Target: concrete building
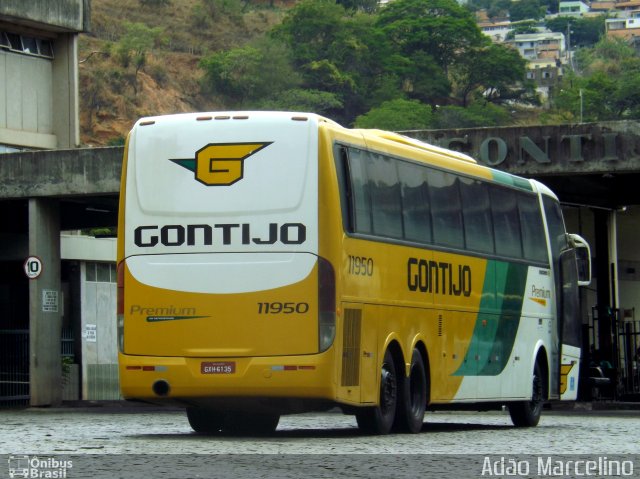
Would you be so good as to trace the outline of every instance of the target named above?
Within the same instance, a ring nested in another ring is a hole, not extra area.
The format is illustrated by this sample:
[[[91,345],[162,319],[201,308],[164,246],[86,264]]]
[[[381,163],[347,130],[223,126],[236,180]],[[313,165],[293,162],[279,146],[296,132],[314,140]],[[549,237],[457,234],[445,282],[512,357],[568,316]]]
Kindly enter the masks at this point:
[[[0,4],[0,85],[4,85],[0,101],[0,152],[35,148],[46,149],[75,147],[79,144],[77,43],[79,33],[89,28],[89,0],[59,0],[43,1],[3,0]]]
[[[565,38],[564,34],[557,32],[540,32],[542,33],[524,34],[519,34],[515,35],[514,39],[507,42],[515,47],[519,52],[522,57],[528,60],[533,60],[545,56],[553,55],[557,58],[561,58],[565,54],[566,48]]]
[[[590,11],[590,7],[587,2],[579,1],[559,1],[559,15],[564,16],[569,16],[580,17],[586,14]]]
[[[623,38],[630,41],[640,36],[640,9],[636,10],[626,11],[620,12],[618,17],[614,18],[609,18],[605,20],[606,35],[609,37],[616,37]]]
[[[0,307],[3,312],[0,324],[0,402],[3,397],[11,396],[35,405],[60,403],[62,391],[59,385],[63,382],[60,349],[66,357],[73,357],[73,337],[71,329],[69,300],[74,297],[63,284],[62,278],[70,267],[60,262],[60,236],[61,220],[67,216],[68,227],[76,227],[75,214],[64,213],[67,208],[57,199],[46,198],[48,187],[40,183],[29,197],[16,201],[3,202],[0,209],[4,221],[0,231]],[[7,152],[66,149],[79,147],[78,34],[89,29],[90,7],[89,0],[3,0],[0,4],[0,154],[0,164],[8,160]],[[23,264],[28,256],[39,257],[42,270],[37,280],[24,282]],[[21,165],[2,181],[7,187],[16,177],[30,173]],[[68,178],[67,171],[58,171],[46,183],[62,183]],[[65,377],[77,371],[73,364],[66,364]],[[53,161],[58,161],[61,154],[53,154]]]
[[[486,20],[478,22],[478,26],[483,33],[484,34],[490,37],[493,42],[500,43],[506,40],[507,36],[513,29],[512,23],[508,20],[496,21],[492,21],[488,19]]]

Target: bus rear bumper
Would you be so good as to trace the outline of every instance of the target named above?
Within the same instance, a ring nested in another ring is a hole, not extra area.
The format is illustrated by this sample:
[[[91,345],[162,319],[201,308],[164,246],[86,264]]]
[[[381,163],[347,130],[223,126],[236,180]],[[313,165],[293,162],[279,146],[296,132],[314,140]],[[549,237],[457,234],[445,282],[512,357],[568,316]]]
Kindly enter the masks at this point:
[[[333,347],[327,352],[315,355],[241,358],[196,358],[136,356],[119,354],[120,389],[124,398],[159,403],[194,405],[241,400],[289,399],[333,401],[336,396],[332,357]]]

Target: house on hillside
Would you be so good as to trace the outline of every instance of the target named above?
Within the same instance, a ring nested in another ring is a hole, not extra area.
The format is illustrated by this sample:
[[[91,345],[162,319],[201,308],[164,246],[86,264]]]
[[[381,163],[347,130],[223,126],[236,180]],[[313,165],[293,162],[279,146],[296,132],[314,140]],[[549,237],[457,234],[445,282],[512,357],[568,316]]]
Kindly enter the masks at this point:
[[[590,7],[588,3],[583,1],[559,1],[559,15],[564,16],[573,16],[580,17],[584,15],[590,11]]]
[[[565,54],[566,47],[565,37],[563,33],[555,32],[543,32],[531,34],[519,34],[515,35],[514,39],[507,42],[519,51],[522,57],[528,60],[533,60],[543,56],[546,57],[552,56],[559,59]]]
[[[640,9],[638,10],[624,11],[623,16],[616,18],[610,18],[605,21],[606,35],[610,38],[621,38],[626,40],[633,45],[636,50],[640,51]]]
[[[509,20],[495,21],[487,20],[476,23],[483,33],[491,38],[492,41],[498,43],[502,42],[506,40],[507,36],[512,30],[512,24]]]

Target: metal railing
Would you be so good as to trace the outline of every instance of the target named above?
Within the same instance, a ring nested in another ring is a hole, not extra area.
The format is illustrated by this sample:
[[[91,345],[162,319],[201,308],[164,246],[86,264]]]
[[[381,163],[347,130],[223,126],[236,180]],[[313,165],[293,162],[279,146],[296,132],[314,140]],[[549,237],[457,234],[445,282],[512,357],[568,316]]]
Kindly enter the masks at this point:
[[[635,319],[635,308],[622,311],[622,314],[618,315],[617,328],[617,349],[619,357],[618,365],[620,374],[620,382],[625,395],[632,395],[640,394],[640,321]]]
[[[0,406],[11,406],[28,405],[30,396],[29,371],[29,329],[25,330],[0,330]]]

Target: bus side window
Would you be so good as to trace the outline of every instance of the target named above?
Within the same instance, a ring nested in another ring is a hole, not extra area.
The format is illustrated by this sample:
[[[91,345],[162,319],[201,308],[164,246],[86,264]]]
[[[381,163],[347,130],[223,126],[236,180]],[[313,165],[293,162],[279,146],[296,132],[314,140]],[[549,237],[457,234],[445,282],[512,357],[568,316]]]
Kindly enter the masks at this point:
[[[553,263],[559,262],[560,253],[568,247],[565,227],[560,205],[558,202],[547,196],[543,196],[543,204],[549,233]]]
[[[536,196],[525,194],[518,194],[518,206],[521,222],[522,236],[522,240],[525,258],[534,261],[548,263],[548,255],[546,245],[546,241],[542,219],[542,215],[538,200]]]
[[[496,247],[496,254],[514,258],[522,258],[522,246],[520,224],[516,196],[515,191],[494,185],[491,185],[490,191],[493,222]]]
[[[432,243],[431,218],[427,177],[427,169],[421,166],[405,162],[399,162],[398,169],[399,178],[401,186],[402,202],[402,209],[404,228],[404,239],[427,244]]]
[[[429,191],[430,195],[434,243],[455,248],[464,248],[464,243],[463,228],[458,176],[453,174],[429,168],[428,170],[429,180]]]
[[[351,211],[351,224],[355,232],[364,233],[372,233],[371,204],[369,184],[365,167],[365,152],[354,148],[348,148],[348,159],[349,171],[351,176],[348,180],[351,186],[352,199],[350,207]]]
[[[478,180],[469,178],[460,177],[460,187],[463,209],[465,238],[466,248],[472,251],[494,254],[494,242],[489,193],[487,184]]]
[[[368,152],[369,156],[366,167],[370,190],[373,233],[379,236],[391,238],[402,238],[402,219],[400,189],[396,167],[397,160],[374,153]]]

